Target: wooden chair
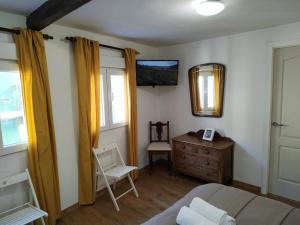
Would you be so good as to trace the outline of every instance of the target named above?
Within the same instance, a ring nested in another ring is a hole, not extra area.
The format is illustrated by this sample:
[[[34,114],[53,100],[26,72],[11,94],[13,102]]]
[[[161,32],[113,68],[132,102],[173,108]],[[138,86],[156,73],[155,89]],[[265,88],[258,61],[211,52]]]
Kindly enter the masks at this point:
[[[117,144],[114,143],[107,146],[96,149],[93,149],[93,153],[95,157],[97,166],[96,171],[96,178],[102,176],[111,198],[116,209],[118,211],[120,210],[118,205],[117,200],[125,195],[131,191],[135,191],[134,192],[137,198],[139,197],[138,193],[130,175],[130,172],[137,169],[137,167],[131,166],[126,166],[126,165],[118,148]],[[122,178],[127,176],[127,177],[131,186],[131,188],[120,195],[116,197],[111,189],[110,184],[111,179],[114,184]],[[105,161],[108,157],[110,158],[109,162]],[[96,181],[97,184],[97,178]],[[97,187],[96,190],[97,192]]]
[[[40,209],[39,203],[28,171],[26,168],[26,171],[22,173],[9,177],[0,180],[0,191],[5,188],[14,185],[21,183],[26,182],[28,183],[29,191],[29,201],[16,207],[0,213],[0,225],[23,225],[31,223],[39,219],[41,220],[42,225],[45,225],[44,217],[49,216],[46,212]]]
[[[165,123],[160,122],[152,123],[152,121],[149,122],[150,139],[150,143],[147,149],[149,158],[150,169],[149,172],[150,176],[153,169],[153,155],[167,155],[168,159],[168,167],[169,173],[171,176],[172,168],[172,164],[171,160],[172,152],[172,148],[170,144],[169,129],[169,120]],[[167,131],[166,137],[164,140],[162,137],[163,131],[165,126],[166,128],[166,133]],[[155,139],[152,133],[153,132],[153,128],[157,128],[155,130],[157,135]]]

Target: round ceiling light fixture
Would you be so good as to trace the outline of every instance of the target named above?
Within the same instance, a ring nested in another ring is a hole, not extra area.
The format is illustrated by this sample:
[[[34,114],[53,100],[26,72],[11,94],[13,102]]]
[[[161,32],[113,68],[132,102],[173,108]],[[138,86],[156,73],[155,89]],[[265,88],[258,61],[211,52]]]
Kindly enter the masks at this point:
[[[195,0],[193,3],[193,7],[198,14],[205,16],[210,16],[215,15],[219,13],[224,10],[225,6],[223,2],[219,0]]]

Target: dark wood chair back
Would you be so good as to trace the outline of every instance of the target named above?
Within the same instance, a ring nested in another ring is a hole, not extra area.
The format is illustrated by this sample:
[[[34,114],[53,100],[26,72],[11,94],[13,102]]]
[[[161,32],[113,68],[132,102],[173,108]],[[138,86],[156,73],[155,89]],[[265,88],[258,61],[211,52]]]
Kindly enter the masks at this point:
[[[170,142],[169,137],[169,121],[168,121],[165,123],[159,121],[155,123],[152,123],[152,121],[149,122],[150,134],[150,143],[155,142],[165,142],[169,143]],[[162,139],[163,128],[166,127],[167,133],[166,139]],[[156,127],[155,132],[156,130],[157,138],[158,139],[153,139],[153,133],[152,135],[153,129],[153,127]]]

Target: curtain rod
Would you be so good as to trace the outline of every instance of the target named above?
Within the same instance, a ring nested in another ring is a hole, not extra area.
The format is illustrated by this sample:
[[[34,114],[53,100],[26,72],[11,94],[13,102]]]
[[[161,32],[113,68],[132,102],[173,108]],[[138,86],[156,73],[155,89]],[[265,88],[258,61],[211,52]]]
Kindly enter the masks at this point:
[[[11,29],[3,27],[0,27],[0,31],[12,33],[16,34],[20,34],[20,31],[15,29]],[[99,44],[100,47],[108,48],[124,52],[124,49],[122,48],[117,47],[103,44]],[[47,40],[52,39],[50,40],[54,39],[54,37],[47,34],[43,34],[43,38]],[[76,38],[72,37],[66,37],[65,39],[73,42],[76,41]]]
[[[125,50],[122,48],[111,46],[109,45],[99,44],[100,47],[108,48],[124,52]],[[76,40],[76,38],[74,37],[67,37],[64,39],[71,41],[71,42],[75,42]]]
[[[15,29],[11,29],[2,27],[0,27],[0,31],[12,33],[16,34],[20,34],[20,31]],[[50,40],[54,39],[54,37],[47,34],[43,34],[43,38],[47,40],[52,39]]]

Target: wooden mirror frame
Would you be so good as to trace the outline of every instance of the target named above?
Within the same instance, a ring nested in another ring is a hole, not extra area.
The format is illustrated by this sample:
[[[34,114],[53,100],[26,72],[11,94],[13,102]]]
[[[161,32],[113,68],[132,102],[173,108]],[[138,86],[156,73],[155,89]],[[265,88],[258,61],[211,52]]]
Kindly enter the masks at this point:
[[[192,113],[194,116],[205,117],[222,117],[223,111],[224,90],[225,82],[225,65],[217,63],[205,63],[207,64],[203,64],[197,65],[189,69],[188,73],[189,77],[189,83],[190,93],[191,105]],[[195,73],[201,69],[203,67],[208,67],[206,66],[218,67],[219,73],[219,83],[218,110],[209,112],[210,111],[201,111],[200,104],[198,89],[198,85],[195,81],[196,77]]]

